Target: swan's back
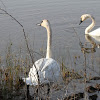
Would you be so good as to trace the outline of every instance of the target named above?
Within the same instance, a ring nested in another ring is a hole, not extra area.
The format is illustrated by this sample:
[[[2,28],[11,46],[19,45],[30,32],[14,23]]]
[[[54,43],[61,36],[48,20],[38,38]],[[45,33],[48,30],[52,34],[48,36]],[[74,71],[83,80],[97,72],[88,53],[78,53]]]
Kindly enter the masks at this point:
[[[51,82],[59,82],[61,78],[60,70],[60,66],[59,65],[56,61],[51,58],[45,59],[47,58],[41,58],[43,59],[39,59],[39,60],[35,62],[35,65],[37,69],[37,71],[36,70],[34,66],[33,64],[33,66],[30,70],[29,75],[29,77],[24,79],[24,81],[25,81],[27,85],[38,85],[38,83],[37,72],[38,71],[40,82],[40,84]]]

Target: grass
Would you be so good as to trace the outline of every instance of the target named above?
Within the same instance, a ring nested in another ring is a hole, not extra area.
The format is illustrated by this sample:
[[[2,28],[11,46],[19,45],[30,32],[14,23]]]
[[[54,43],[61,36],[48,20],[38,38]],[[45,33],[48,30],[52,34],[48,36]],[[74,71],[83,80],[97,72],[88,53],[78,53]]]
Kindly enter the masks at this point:
[[[83,77],[77,73],[79,72],[75,72],[74,69],[71,69],[71,70],[66,67],[68,66],[65,66],[63,60],[61,65],[62,73],[61,71],[62,75],[62,76],[64,80],[68,78],[75,79],[79,79]]]
[[[21,59],[19,55],[19,57],[17,56],[16,56],[15,52],[12,52],[13,43],[10,41],[8,46],[6,52],[5,58],[6,62],[5,66],[3,67],[0,67],[0,89],[2,94],[2,98],[5,99],[13,98],[11,99],[13,100],[14,96],[17,95],[18,91],[22,91],[21,90],[25,84],[23,82],[21,79],[21,77],[23,77],[27,76],[28,72],[30,68],[27,66],[32,66],[32,63],[30,58],[29,60],[29,56],[26,55],[26,57],[21,57]],[[62,75],[65,82],[65,79],[68,83],[69,82],[68,79],[72,79],[70,80],[75,79],[82,78],[81,75],[78,74],[78,72],[76,72],[72,69],[73,70],[68,69],[65,65],[63,60],[61,63]],[[2,57],[0,57],[1,65],[2,66],[3,62]],[[24,93],[23,95],[25,96],[25,91],[22,93]],[[15,92],[17,93],[12,93]],[[20,54],[21,56],[21,53]]]

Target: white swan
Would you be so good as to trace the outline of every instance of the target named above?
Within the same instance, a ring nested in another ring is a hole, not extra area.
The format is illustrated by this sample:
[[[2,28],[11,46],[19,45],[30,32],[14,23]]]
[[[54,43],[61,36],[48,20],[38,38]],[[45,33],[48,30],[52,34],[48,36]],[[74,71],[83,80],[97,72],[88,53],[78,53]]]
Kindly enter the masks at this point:
[[[79,25],[88,18],[91,18],[92,22],[93,23],[89,25],[85,30],[85,34],[87,34],[91,36],[92,38],[98,42],[100,42],[100,28],[97,29],[91,32],[90,32],[93,28],[95,25],[95,21],[94,17],[89,14],[83,14],[81,17],[81,19]]]
[[[60,72],[60,67],[58,63],[53,59],[51,57],[51,51],[52,39],[52,35],[49,21],[48,20],[44,20],[39,24],[37,25],[42,26],[46,28],[47,32],[47,49],[46,58],[42,58],[36,61],[35,64],[35,65],[37,69],[37,70],[36,72],[35,66],[34,68],[34,64],[33,66],[30,70],[28,78],[23,78],[24,82],[26,82],[27,85],[34,85],[34,86],[38,85],[38,81],[37,72],[38,70],[40,84],[41,84],[53,82],[59,82],[60,80],[61,75]]]

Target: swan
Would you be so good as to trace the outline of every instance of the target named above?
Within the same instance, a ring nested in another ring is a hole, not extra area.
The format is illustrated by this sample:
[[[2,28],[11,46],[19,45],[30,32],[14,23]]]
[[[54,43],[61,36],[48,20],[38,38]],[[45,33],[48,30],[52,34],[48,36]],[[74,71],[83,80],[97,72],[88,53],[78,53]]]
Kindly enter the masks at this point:
[[[27,78],[23,78],[24,82],[26,82],[27,85],[34,85],[34,86],[48,83],[55,82],[59,82],[60,80],[61,75],[60,72],[60,65],[53,59],[52,58],[51,46],[52,44],[52,31],[50,26],[50,22],[48,20],[44,19],[40,24],[36,24],[45,28],[46,28],[47,32],[47,47],[46,58],[42,58],[38,60],[34,63],[35,64],[35,66],[34,65],[32,66],[34,67],[30,68],[29,74]],[[39,76],[40,84],[38,84],[38,79],[37,72],[38,71]],[[36,69],[37,67],[37,71],[36,71],[35,67],[36,65]]]
[[[100,28],[97,29],[91,32],[90,32],[93,28],[95,25],[95,18],[89,14],[83,14],[81,17],[81,19],[79,25],[84,21],[89,18],[91,18],[92,22],[85,30],[85,34],[87,35],[87,34],[91,36],[96,42],[100,42]]]

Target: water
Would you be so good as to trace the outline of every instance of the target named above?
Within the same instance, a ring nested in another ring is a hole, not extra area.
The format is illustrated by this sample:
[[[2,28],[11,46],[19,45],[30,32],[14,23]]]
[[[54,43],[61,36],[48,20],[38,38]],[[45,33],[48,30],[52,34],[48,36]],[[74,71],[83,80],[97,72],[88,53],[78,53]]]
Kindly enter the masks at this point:
[[[89,20],[85,21],[80,27],[79,23],[81,15],[87,13],[91,14],[95,17],[96,21],[96,25],[94,29],[100,26],[99,21],[100,23],[100,17],[99,19],[100,13],[99,11],[100,7],[100,1],[98,0],[92,1],[94,0],[81,0],[83,1],[77,0],[29,0],[4,0],[3,2],[5,6],[6,7],[4,7],[1,2],[0,6],[1,8],[6,9],[8,13],[9,13],[17,19],[24,27],[25,31],[28,36],[28,40],[30,45],[33,50],[33,47],[35,51],[39,52],[40,48],[46,49],[46,30],[41,27],[35,25],[40,22],[42,21],[40,20],[47,19],[50,21],[52,29],[53,39],[53,55],[56,60],[58,56],[59,57],[63,57],[65,60],[66,65],[67,65],[76,70],[78,70],[83,69],[81,63],[83,63],[84,57],[83,58],[83,53],[81,52],[78,39],[72,27],[75,27],[75,29],[82,43],[86,42],[84,34],[84,32],[85,28],[92,22]],[[26,49],[24,37],[21,27],[13,20],[9,17],[10,16],[0,14],[0,40],[0,54],[1,56],[5,55],[7,45],[8,45],[11,40],[13,44],[13,52],[18,52],[17,50],[21,47],[23,48],[23,52],[27,50]],[[91,56],[93,54],[88,54],[87,57],[88,62],[87,62],[90,67],[91,67],[92,62],[95,67],[92,68],[94,68],[96,72],[95,73],[89,70],[89,72],[93,73],[93,75],[100,75],[100,69],[99,65],[100,61],[100,57],[99,55],[100,53],[98,48],[94,54],[93,62]],[[74,56],[79,56],[81,57],[76,67],[75,66],[72,62],[74,61]],[[71,60],[70,58],[71,55]]]
[[[43,44],[45,47],[46,41],[46,32],[44,28],[36,26],[37,22],[38,23],[42,21],[40,20],[47,19],[51,22],[51,26],[53,31],[53,46],[57,46],[59,49],[61,44],[65,46],[73,46],[75,47],[79,45],[76,44],[76,38],[74,33],[73,32],[72,26],[77,27],[77,31],[82,38],[80,39],[83,39],[84,35],[84,28],[82,31],[81,27],[83,27],[78,25],[79,24],[80,16],[85,13],[89,13],[95,16],[97,23],[99,20],[99,2],[100,2],[99,0],[93,1],[89,0],[88,2],[85,0],[80,2],[79,0],[71,1],[69,0],[65,1],[67,0],[59,1],[61,0],[49,1],[44,0],[38,1],[32,0],[28,1],[28,0],[21,1],[19,0],[15,1],[11,0],[9,1],[5,0],[4,3],[8,12],[13,16],[24,26],[25,30],[29,37],[30,41],[30,42],[33,46],[33,40],[34,42],[34,46],[36,49],[37,51]],[[14,45],[18,47],[19,45],[19,43],[23,45],[24,40],[23,39],[23,33],[19,25],[15,22],[9,17],[7,16],[1,15],[0,20],[1,24],[2,22],[0,29],[1,30],[0,43],[1,50],[0,51],[3,51],[5,47],[5,46],[9,40],[9,38],[13,41]],[[90,21],[86,21],[83,25],[85,26]],[[2,8],[4,8],[5,9],[2,4],[1,3]],[[99,24],[100,23],[95,24],[98,26]],[[67,29],[67,33],[66,31]]]
[[[61,0],[49,1],[44,0],[40,1],[30,0],[31,1],[26,0],[22,1],[19,0],[15,1],[12,0],[8,1],[5,0],[4,3],[6,7],[6,9],[1,3],[1,7],[5,9],[21,23],[24,27],[26,32],[28,35],[30,44],[33,46],[34,43],[34,47],[35,51],[39,50],[43,45],[45,50],[46,46],[46,32],[44,28],[36,26],[37,22],[38,23],[42,21],[40,20],[47,19],[50,21],[53,32],[53,47],[56,47],[56,51],[57,50],[62,47],[60,46],[62,45],[65,47],[72,47],[75,49],[73,50],[78,50],[78,42],[76,36],[76,35],[73,31],[72,26],[76,27],[76,30],[81,38],[81,40],[85,41],[84,36],[84,31],[85,27],[83,30],[82,26],[83,25],[79,26],[80,16],[85,13],[89,13],[95,16],[97,23],[99,20],[99,9],[99,2],[98,0],[94,1],[89,0],[88,2],[85,0],[80,2],[79,0],[73,1],[67,0],[59,1]],[[23,33],[19,25],[15,22],[9,17],[7,16],[1,15],[0,20],[1,24],[2,23],[0,28],[1,32],[0,41],[0,52],[4,51],[6,47],[8,41],[11,39],[12,43],[13,41],[14,46],[18,48],[18,47],[23,46],[24,42],[25,42],[24,39]],[[88,21],[83,24],[85,26],[90,22]],[[99,24],[100,23],[95,24],[98,26]],[[54,53],[54,48],[53,51]]]

